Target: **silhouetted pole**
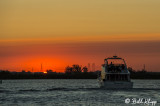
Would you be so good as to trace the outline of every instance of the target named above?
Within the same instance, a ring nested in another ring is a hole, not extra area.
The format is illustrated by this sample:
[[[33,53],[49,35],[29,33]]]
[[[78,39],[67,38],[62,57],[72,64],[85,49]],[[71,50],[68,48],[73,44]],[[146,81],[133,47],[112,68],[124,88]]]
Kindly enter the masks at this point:
[[[88,63],[88,70],[90,73],[90,63]]]
[[[41,73],[43,70],[42,64],[41,63]]]
[[[95,63],[92,63],[92,70],[94,73],[95,69]]]

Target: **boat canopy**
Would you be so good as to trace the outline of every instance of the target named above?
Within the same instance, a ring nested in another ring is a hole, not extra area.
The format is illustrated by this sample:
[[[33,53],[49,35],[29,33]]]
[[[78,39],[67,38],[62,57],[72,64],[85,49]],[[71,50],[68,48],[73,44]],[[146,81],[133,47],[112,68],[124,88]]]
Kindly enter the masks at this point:
[[[122,58],[115,56],[107,58],[104,60],[113,59],[122,59]]]

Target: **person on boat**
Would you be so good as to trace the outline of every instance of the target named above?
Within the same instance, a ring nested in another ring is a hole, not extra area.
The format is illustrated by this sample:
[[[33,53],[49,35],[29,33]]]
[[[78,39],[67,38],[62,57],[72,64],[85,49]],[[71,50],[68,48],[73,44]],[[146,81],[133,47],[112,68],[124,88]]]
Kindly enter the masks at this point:
[[[122,69],[126,68],[125,67],[124,63],[123,65],[122,63]]]
[[[113,73],[114,68],[114,64],[111,62],[110,67],[110,69]]]

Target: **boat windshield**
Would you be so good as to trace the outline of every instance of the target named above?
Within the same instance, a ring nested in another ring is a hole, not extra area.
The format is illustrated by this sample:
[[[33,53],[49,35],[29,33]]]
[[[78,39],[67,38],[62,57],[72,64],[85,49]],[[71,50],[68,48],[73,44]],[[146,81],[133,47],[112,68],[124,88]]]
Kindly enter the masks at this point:
[[[125,63],[123,59],[109,59],[107,60],[108,64],[108,71],[111,72],[122,72],[123,69],[124,71],[125,67]]]
[[[111,64],[118,66],[116,65],[120,65],[125,64],[123,60],[121,59],[108,59],[108,65],[112,65]]]

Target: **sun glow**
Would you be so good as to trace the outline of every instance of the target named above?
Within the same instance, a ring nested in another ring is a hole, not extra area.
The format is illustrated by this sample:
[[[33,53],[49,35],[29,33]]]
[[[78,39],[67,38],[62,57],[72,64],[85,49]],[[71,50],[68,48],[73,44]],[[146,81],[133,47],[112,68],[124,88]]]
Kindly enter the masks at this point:
[[[63,59],[59,57],[55,57],[53,56],[49,57],[45,56],[46,57],[41,56],[40,58],[40,56],[34,57],[36,56],[33,56],[29,57],[24,61],[21,63],[22,69],[27,70],[32,70],[34,72],[44,72],[42,73],[47,74],[46,70],[50,70],[54,71],[63,72],[64,70],[63,66],[64,67],[68,65],[67,64]]]
[[[42,72],[45,74],[47,74],[47,72]]]

